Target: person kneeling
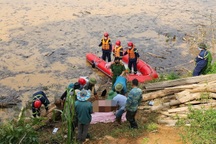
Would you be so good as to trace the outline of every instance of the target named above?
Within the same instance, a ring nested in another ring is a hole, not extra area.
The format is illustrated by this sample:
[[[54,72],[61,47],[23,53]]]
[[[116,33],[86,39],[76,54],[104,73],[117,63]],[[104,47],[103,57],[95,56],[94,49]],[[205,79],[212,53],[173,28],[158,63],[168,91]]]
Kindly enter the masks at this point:
[[[113,101],[115,101],[117,105],[118,108],[116,112],[115,111],[116,118],[116,122],[119,124],[121,124],[121,120],[122,116],[125,111],[125,107],[127,99],[126,96],[122,95],[121,92],[123,88],[123,85],[121,84],[117,84],[115,87],[115,92],[116,90],[117,94],[113,99]]]

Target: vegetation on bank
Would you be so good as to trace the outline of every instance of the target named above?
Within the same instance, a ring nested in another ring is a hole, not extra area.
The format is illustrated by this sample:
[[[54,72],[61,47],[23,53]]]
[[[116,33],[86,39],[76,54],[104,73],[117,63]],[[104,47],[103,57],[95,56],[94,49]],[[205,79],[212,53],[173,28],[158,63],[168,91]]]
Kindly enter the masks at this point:
[[[35,144],[40,143],[75,143],[75,133],[72,132],[72,121],[75,112],[73,107],[74,103],[74,99],[68,97],[74,97],[70,95],[67,95],[66,103],[63,111],[61,111],[62,115],[62,121],[57,121],[53,120],[49,125],[41,126],[45,124],[42,124],[43,118],[32,118],[27,121],[24,115],[24,109],[21,113],[17,121],[13,120],[6,123],[0,125],[0,143],[5,144],[12,143],[16,144],[29,143]],[[183,133],[181,133],[182,140],[185,142],[189,142],[198,144],[207,143],[216,143],[216,112],[214,109],[204,110],[193,110],[191,109],[188,115],[187,119],[180,119],[179,124],[183,129]],[[157,123],[156,125],[157,118],[157,114],[152,113],[145,116],[146,118],[145,123],[142,118],[138,119],[139,129],[135,130],[128,129],[128,123],[126,122],[117,127],[114,123],[108,124],[103,124],[101,123],[93,125],[90,127],[89,131],[91,135],[91,139],[94,140],[101,138],[108,135],[119,138],[134,138],[138,137],[142,135],[146,132],[153,131],[157,130]],[[159,79],[152,81],[155,82],[168,80],[172,80],[180,78],[180,76],[174,72],[164,75],[160,75]],[[62,130],[60,130],[55,134],[51,134],[54,127],[56,123],[63,123],[60,126]],[[216,62],[214,62],[208,74],[216,73]],[[147,138],[143,139],[144,143],[148,142]],[[191,126],[184,126],[188,123]],[[128,83],[128,87],[131,87],[130,83]],[[35,127],[42,127],[38,129]],[[67,93],[70,94],[70,92]]]
[[[216,111],[215,109],[201,110],[194,109],[190,109],[190,113],[188,115],[187,119],[181,119],[179,122],[179,126],[183,127],[183,131],[181,134],[182,139],[184,143],[188,143],[199,144],[212,144],[216,143]],[[184,125],[187,124],[189,125]]]
[[[63,143],[76,143],[76,134],[72,132],[72,123],[69,124],[70,120],[66,119],[58,121],[54,120],[45,125],[41,123],[44,119],[42,118],[32,118],[27,120],[24,115],[18,120],[20,121],[14,120],[0,125],[0,143],[3,144],[13,143],[14,144],[21,144],[30,143],[34,144],[45,143],[56,143],[54,144]],[[139,126],[139,129],[130,130],[128,122],[123,122],[122,125],[118,126],[114,123],[99,123],[91,125],[89,129],[90,139],[97,141],[105,136],[109,135],[116,138],[127,138],[131,139],[139,137],[148,132],[151,132],[157,130],[157,124],[156,124],[158,113],[152,113],[147,115],[145,120],[140,116],[137,121]],[[55,126],[59,127],[59,130],[54,135],[52,132]],[[63,118],[65,116],[62,114]]]

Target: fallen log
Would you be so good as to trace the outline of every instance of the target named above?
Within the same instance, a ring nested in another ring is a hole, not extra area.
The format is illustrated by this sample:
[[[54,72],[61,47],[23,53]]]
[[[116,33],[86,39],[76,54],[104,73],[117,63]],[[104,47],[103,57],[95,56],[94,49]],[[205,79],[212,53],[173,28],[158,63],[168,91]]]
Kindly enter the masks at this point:
[[[197,88],[199,85],[200,87],[206,85],[204,84],[188,84],[190,85],[185,85],[170,87],[164,89],[173,90],[173,89],[177,90],[182,91],[182,90],[191,89]]]
[[[166,108],[170,108],[172,106],[180,104],[181,102],[177,100],[171,100],[170,102],[164,103],[161,104],[157,106],[153,106],[151,107],[151,111],[156,111]]]
[[[176,118],[178,117],[183,118],[187,118],[187,114],[177,114],[173,113],[175,114],[170,114],[170,113],[166,111],[166,112],[163,111],[159,113],[162,113],[160,114],[167,116],[167,117]]]
[[[170,95],[180,92],[182,93],[176,95],[178,96],[179,97],[181,97],[177,95],[181,95],[185,96],[186,94],[188,95],[193,92],[193,93],[202,92],[209,92],[216,93],[216,82],[214,82],[216,81],[202,84],[195,84],[183,86],[178,86],[169,88],[165,88],[165,89],[152,92],[146,93],[145,93],[142,95],[143,101],[152,100],[156,98],[159,98],[164,97],[168,95]],[[214,97],[216,97],[215,95]],[[184,92],[181,92],[182,91]]]
[[[194,89],[190,90],[190,92],[209,92],[216,93],[216,85],[207,85],[203,87],[198,87]]]
[[[161,90],[154,92],[147,93],[142,95],[142,101],[146,101],[156,99],[154,98],[159,98],[174,94],[174,93],[179,92],[179,90],[171,89],[173,90],[165,89],[163,90]]]
[[[212,108],[216,108],[216,102],[212,102],[214,103],[209,103],[205,104],[195,105],[191,106],[192,109],[205,109]],[[183,107],[171,109],[168,110],[169,113],[184,113],[189,111],[189,107],[187,106],[188,107]]]
[[[201,93],[191,93],[190,91],[186,90],[175,94],[176,95],[176,99],[179,101],[181,102],[179,103],[183,103],[196,99],[200,99],[201,95]]]
[[[204,83],[212,81],[215,81],[216,79],[216,74],[211,74],[207,75],[204,75],[193,77],[184,78],[175,80],[171,80],[162,82],[152,83],[148,83],[143,85],[146,92],[147,91],[151,91],[160,90],[170,87],[178,86],[183,85],[195,84],[200,83]]]
[[[214,93],[209,93],[209,97],[212,98],[216,99],[216,94]]]
[[[197,100],[188,102],[184,103],[187,105],[194,105],[204,103],[201,101],[195,101]]]
[[[185,104],[188,105],[195,105],[209,103],[216,103],[216,100],[212,99],[202,99],[198,101],[195,100],[195,101],[186,102]]]

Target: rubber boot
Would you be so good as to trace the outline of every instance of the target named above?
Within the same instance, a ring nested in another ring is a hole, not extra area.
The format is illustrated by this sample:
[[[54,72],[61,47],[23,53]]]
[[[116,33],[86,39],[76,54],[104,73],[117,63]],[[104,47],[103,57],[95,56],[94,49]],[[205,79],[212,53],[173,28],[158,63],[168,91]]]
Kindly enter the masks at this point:
[[[121,118],[116,117],[116,119],[117,125],[121,125]]]

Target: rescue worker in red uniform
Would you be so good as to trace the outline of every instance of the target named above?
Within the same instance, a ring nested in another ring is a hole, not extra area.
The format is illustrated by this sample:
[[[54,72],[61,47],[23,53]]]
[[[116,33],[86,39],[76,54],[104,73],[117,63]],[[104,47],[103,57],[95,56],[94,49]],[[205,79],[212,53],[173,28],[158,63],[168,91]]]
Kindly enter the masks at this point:
[[[123,54],[123,47],[121,45],[121,41],[117,40],[115,44],[115,46],[113,50],[113,54],[116,59],[116,57],[120,58],[121,61]]]
[[[104,36],[101,40],[101,44],[100,42],[99,47],[103,46],[102,47],[102,58],[105,62],[107,58],[109,63],[110,61],[111,63],[111,58],[112,46],[111,39],[110,41],[109,35],[106,31],[104,34]]]
[[[134,74],[138,73],[137,72],[137,65],[139,57],[139,55],[138,51],[135,47],[135,46],[132,42],[128,42],[128,48],[126,52],[125,51],[124,55],[128,54],[129,58],[128,67],[130,71],[129,73],[133,72],[132,71],[132,67],[133,65]]]

